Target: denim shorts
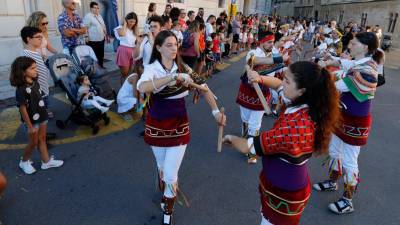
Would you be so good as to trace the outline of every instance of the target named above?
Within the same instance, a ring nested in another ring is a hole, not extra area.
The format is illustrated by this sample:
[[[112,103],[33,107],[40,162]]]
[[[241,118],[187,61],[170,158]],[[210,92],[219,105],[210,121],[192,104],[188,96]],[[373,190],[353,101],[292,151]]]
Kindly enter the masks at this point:
[[[49,120],[47,120],[37,123],[32,123],[33,128],[38,129],[39,129],[40,125],[47,125],[48,121]],[[26,129],[26,131],[28,131],[28,127],[25,122],[24,125]]]

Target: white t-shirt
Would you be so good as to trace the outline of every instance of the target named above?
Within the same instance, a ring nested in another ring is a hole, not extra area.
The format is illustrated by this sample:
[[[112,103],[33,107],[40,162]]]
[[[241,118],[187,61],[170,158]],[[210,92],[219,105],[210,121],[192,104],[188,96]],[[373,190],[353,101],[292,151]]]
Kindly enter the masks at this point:
[[[103,41],[105,37],[105,31],[106,29],[105,24],[101,15],[96,15],[92,13],[89,13],[84,17],[83,22],[86,27],[88,27],[88,32],[89,40],[98,42],[99,41]]]
[[[206,23],[205,26],[206,35],[207,39],[209,37],[211,37],[211,35],[214,31],[212,24],[208,23]]]
[[[135,48],[136,37],[131,29],[127,29],[125,36],[120,36],[118,33],[118,29],[122,28],[122,26],[119,26],[114,29],[114,31],[115,37],[120,41],[120,45],[133,48],[134,46]]]
[[[239,42],[242,42],[243,38],[243,33],[240,33],[239,36]]]
[[[170,30],[175,34],[178,40],[179,43],[180,41],[180,44],[183,40],[183,36],[182,32],[174,29]]]
[[[146,35],[141,43],[140,47],[140,51],[139,55],[136,59],[136,60],[141,59],[143,59],[143,65],[145,65],[149,64],[151,58],[152,50],[152,46],[147,36]]]
[[[255,49],[248,52],[246,56],[246,61],[248,61],[252,55],[252,54],[257,57],[265,57],[267,56],[265,52],[260,48],[259,47]],[[275,74],[275,72],[268,74],[268,76],[274,76]]]
[[[244,32],[242,38],[242,42],[245,43],[247,42],[247,39],[248,37],[246,32]]]
[[[156,61],[151,64],[146,65],[145,64],[143,73],[137,83],[137,88],[139,91],[139,87],[143,81],[150,81],[154,79],[158,79],[170,76],[178,72],[178,67],[175,62],[170,72],[166,71],[157,59]],[[187,91],[186,91],[182,93],[175,96],[168,97],[167,99],[174,99],[181,98],[187,96],[189,92]],[[166,84],[165,86],[159,87],[158,90],[154,90],[153,93],[157,93],[161,91],[162,89],[166,87]]]

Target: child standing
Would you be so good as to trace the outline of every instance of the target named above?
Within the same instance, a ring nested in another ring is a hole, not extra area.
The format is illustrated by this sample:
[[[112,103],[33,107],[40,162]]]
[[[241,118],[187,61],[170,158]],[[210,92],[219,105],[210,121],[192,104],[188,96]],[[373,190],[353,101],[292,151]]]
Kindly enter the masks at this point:
[[[183,39],[183,35],[181,31],[181,26],[178,20],[177,20],[173,22],[173,26],[171,30],[175,35],[177,37],[178,43],[178,47],[182,45]]]
[[[78,97],[79,99],[83,98],[82,105],[82,107],[87,109],[89,108],[93,108],[93,107],[98,109],[103,113],[107,112],[109,110],[109,106],[115,101],[113,100],[108,100],[98,96],[96,91],[91,84],[89,79],[88,76],[84,75],[82,76],[77,77],[77,83],[81,85],[80,86],[78,90]],[[107,106],[102,106],[101,104],[105,104]]]
[[[37,50],[42,47],[43,36],[41,30],[35,27],[30,27],[26,26],[21,30],[20,34],[22,39],[25,44],[25,47],[22,52],[22,55],[33,59],[36,63],[38,70],[38,81],[40,89],[44,94],[43,98],[45,105],[45,107],[49,117],[52,118],[54,117],[53,113],[48,109],[49,85],[50,75],[48,69],[45,64],[41,55]]]
[[[216,62],[220,63],[221,61],[221,54],[220,47],[219,42],[220,44],[219,35],[216,33],[212,33],[211,36],[213,45],[212,47],[212,51],[214,55],[215,62]]]
[[[243,41],[243,35],[244,31],[243,33],[243,28],[240,28],[239,41],[239,50],[241,51],[243,47],[242,45]]]
[[[211,41],[207,41],[206,45],[205,56],[206,67],[207,73],[207,77],[211,77],[211,75],[214,69],[214,56],[212,50],[213,46],[213,42]]]
[[[254,41],[254,36],[252,30],[252,28],[249,28],[247,43],[247,48],[248,50],[252,49],[252,45]]]
[[[243,47],[240,47],[244,50],[246,50],[248,38],[248,34],[247,29],[243,29],[242,41],[241,46]]]
[[[19,166],[23,171],[24,173],[29,174],[36,172],[36,170],[32,165],[30,158],[34,149],[38,147],[42,159],[41,169],[47,169],[55,167],[59,167],[63,165],[63,160],[55,160],[53,156],[49,157],[46,141],[46,135],[48,116],[42,96],[44,95],[43,91],[41,90],[37,81],[38,75],[38,66],[32,58],[23,56],[17,58],[13,63],[11,67],[10,81],[11,85],[17,88],[16,93],[16,100],[21,116],[22,121],[28,129],[28,136],[29,142],[20,161]]]

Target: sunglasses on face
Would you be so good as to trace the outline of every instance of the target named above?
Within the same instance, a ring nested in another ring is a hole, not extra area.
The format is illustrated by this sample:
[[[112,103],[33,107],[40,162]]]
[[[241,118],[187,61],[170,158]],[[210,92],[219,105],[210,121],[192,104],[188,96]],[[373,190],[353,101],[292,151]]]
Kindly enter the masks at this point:
[[[50,23],[48,22],[44,22],[40,24],[43,26],[46,26]]]

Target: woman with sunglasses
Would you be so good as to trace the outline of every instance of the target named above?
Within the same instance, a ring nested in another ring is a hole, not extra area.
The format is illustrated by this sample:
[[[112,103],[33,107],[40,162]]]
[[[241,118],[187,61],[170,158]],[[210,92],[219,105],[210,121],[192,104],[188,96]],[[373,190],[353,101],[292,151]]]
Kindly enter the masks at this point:
[[[43,37],[41,46],[38,50],[38,51],[41,55],[44,61],[48,58],[47,51],[52,52],[50,53],[57,54],[57,49],[53,48],[51,44],[48,40],[48,26],[49,22],[48,21],[47,16],[44,12],[40,11],[36,11],[31,14],[28,19],[26,23],[26,26],[35,27],[41,30],[42,31],[42,35]]]

